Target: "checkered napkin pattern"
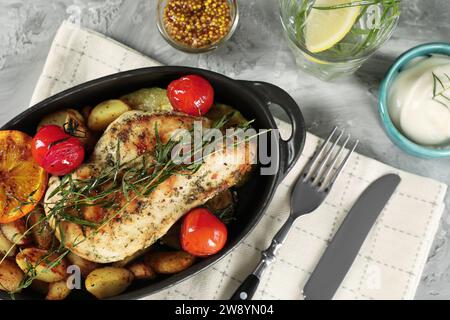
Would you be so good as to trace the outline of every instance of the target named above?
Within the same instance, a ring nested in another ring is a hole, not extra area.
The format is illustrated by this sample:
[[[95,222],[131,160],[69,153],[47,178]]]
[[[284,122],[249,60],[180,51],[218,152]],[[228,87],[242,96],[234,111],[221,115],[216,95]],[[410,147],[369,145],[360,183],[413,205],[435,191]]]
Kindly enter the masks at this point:
[[[302,217],[297,221],[284,246],[280,251],[278,259],[269,269],[261,280],[255,299],[302,299],[301,290],[342,221],[358,197],[369,184],[385,174],[394,173],[401,175],[402,181],[370,232],[349,272],[335,295],[335,299],[413,299],[444,208],[443,201],[447,188],[445,184],[398,170],[361,155],[355,154],[323,205],[313,214]],[[85,30],[65,22],[57,33],[32,99],[33,104],[61,91],[92,79],[131,69],[159,65],[159,63],[111,39],[89,30]],[[304,151],[299,161],[279,187],[269,208],[259,224],[239,246],[220,261],[205,271],[179,284],[151,296],[146,299],[227,299],[254,267],[260,257],[260,252],[268,246],[272,237],[284,222],[289,212],[290,189],[299,173],[320,142],[319,138],[308,133]],[[280,130],[287,130],[287,125],[279,121]]]

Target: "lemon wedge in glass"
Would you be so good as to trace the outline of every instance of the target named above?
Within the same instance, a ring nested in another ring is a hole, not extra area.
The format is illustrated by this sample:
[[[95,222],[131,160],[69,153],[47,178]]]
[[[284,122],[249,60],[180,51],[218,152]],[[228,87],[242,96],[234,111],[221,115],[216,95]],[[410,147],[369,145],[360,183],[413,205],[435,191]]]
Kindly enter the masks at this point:
[[[351,0],[316,0],[312,9],[306,20],[305,29],[305,40],[306,48],[311,52],[316,53],[326,51],[342,40],[349,32],[355,23],[360,13],[360,6],[347,7],[343,8],[323,9],[315,9],[318,7],[331,7],[348,4],[352,2]]]

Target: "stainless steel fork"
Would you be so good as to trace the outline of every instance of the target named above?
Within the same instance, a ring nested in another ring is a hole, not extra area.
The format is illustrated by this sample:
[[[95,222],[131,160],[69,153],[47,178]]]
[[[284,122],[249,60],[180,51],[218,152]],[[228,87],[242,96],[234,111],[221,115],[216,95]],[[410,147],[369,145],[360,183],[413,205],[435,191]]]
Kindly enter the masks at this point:
[[[287,220],[278,232],[273,239],[269,248],[262,252],[262,256],[260,261],[253,273],[249,275],[235,292],[230,300],[247,300],[252,298],[259,284],[260,279],[267,267],[275,261],[277,252],[284,243],[291,228],[296,219],[303,215],[309,214],[318,208],[323,202],[338,177],[343,170],[359,142],[357,139],[351,148],[343,158],[343,156],[350,141],[350,135],[346,135],[344,142],[341,147],[337,150],[339,143],[345,135],[344,131],[339,131],[336,126],[331,133],[319,149],[306,165],[295,184],[294,188],[291,195],[291,211]]]

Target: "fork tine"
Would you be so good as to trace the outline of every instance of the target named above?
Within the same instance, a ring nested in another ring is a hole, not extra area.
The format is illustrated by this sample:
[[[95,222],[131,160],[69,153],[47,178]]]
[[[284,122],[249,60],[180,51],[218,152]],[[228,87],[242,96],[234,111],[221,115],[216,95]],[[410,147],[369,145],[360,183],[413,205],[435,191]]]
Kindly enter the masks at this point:
[[[329,191],[335,182],[338,177],[345,167],[351,155],[352,155],[359,143],[359,140],[356,140],[356,141],[352,148],[347,154],[345,158],[341,163],[339,167],[334,174],[330,182],[326,188],[324,189],[328,191]]]
[[[313,157],[313,158],[309,160],[304,169],[302,174],[304,178],[303,177],[303,181],[305,181],[309,179],[311,175],[315,170],[314,170],[316,166],[328,144],[331,140],[337,130],[337,126],[336,125],[328,137],[323,143],[320,148]]]
[[[323,158],[317,170],[316,169],[316,174],[315,178],[311,184],[315,185],[321,180],[322,172],[326,166],[336,147],[344,134],[344,131],[341,131],[339,135],[331,147],[323,157]]]
[[[338,159],[340,159],[340,158],[344,151],[347,145],[350,140],[350,135],[348,134],[345,141],[344,142],[337,153],[334,157],[328,168],[324,174],[323,174],[321,179],[319,182],[319,191],[324,191],[326,188],[326,183],[331,173],[332,173]]]

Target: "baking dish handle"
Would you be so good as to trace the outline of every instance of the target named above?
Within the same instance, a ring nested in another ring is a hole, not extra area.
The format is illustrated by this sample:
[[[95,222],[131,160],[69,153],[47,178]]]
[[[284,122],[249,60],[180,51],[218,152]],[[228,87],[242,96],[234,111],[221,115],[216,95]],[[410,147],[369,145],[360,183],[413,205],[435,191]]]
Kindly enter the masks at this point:
[[[291,123],[292,131],[290,138],[287,140],[280,139],[281,154],[280,165],[282,169],[282,174],[281,178],[284,178],[292,168],[298,159],[303,149],[306,136],[306,131],[304,119],[299,106],[291,96],[285,91],[279,87],[269,83],[264,82],[240,81],[240,82],[248,87],[250,87],[265,99],[268,106],[272,103],[279,105],[287,114]]]

